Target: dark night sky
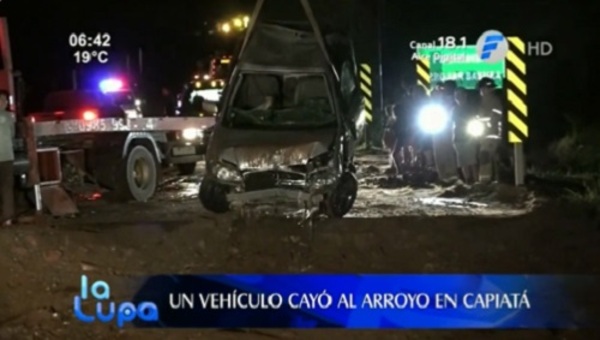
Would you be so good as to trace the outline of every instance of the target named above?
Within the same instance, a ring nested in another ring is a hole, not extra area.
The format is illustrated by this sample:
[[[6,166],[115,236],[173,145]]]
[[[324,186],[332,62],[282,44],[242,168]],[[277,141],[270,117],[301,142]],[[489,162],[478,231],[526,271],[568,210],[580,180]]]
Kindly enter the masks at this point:
[[[203,30],[203,22],[240,13],[250,13],[254,0],[181,0],[144,2],[140,1],[0,0],[0,13],[9,20],[15,67],[22,71],[29,87],[30,98],[38,98],[51,88],[69,87],[73,66],[73,51],[68,45],[69,34],[73,32],[109,32],[112,37],[111,59],[123,66],[126,53],[130,53],[136,59],[136,50],[141,47],[144,51],[145,81],[158,85],[167,84],[173,88],[181,83],[192,69],[196,60],[207,53],[195,32]],[[485,29],[498,29],[508,35],[517,35],[527,40],[544,39],[553,42],[556,52],[552,58],[532,60],[529,64],[532,107],[538,106],[544,115],[538,114],[537,119],[544,122],[550,120],[560,122],[559,116],[567,111],[577,110],[575,105],[588,95],[595,95],[588,86],[600,76],[594,51],[599,49],[598,5],[592,2],[559,0],[508,0],[492,2],[465,0],[445,1],[387,0],[385,14],[384,47],[385,93],[392,93],[400,78],[414,78],[414,66],[409,62],[409,40],[429,41],[441,36],[467,36],[472,44]],[[373,60],[376,56],[376,0],[313,0],[316,15],[323,21],[337,21],[342,28],[359,32],[355,37],[360,60]],[[291,0],[270,0],[280,3],[287,2],[286,7],[290,13],[298,9],[290,4]],[[86,78],[92,68],[98,72],[109,72],[96,65],[87,69]],[[359,3],[357,9],[350,6],[352,2]]]

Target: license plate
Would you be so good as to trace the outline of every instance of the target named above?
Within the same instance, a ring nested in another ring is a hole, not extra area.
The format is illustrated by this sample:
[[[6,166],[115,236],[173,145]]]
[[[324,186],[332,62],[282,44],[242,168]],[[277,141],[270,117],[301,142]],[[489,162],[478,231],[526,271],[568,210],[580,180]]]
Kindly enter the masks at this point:
[[[174,156],[179,156],[192,155],[196,154],[196,148],[193,146],[186,146],[184,147],[174,147],[172,152]]]

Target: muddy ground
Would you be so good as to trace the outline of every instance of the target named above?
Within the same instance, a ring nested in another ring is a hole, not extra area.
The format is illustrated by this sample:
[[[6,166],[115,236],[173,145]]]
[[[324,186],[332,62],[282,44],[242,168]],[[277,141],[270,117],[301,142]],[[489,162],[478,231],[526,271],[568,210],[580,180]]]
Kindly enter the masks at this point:
[[[526,190],[515,190],[504,186],[465,188],[461,186],[410,188],[397,181],[380,177],[384,159],[373,157],[361,159],[362,188],[355,208],[347,219],[317,221],[312,232],[298,225],[298,219],[279,217],[261,217],[244,223],[236,222],[231,215],[216,216],[202,209],[197,199],[197,176],[168,179],[159,195],[151,203],[118,205],[103,199],[78,202],[82,213],[75,218],[47,219],[16,225],[0,232],[0,339],[267,339],[271,338],[294,339],[517,339],[599,339],[599,334],[558,331],[473,331],[469,332],[395,331],[368,332],[327,330],[301,332],[288,330],[273,331],[167,330],[120,330],[105,324],[90,325],[77,322],[72,315],[72,299],[79,289],[79,276],[83,273],[111,282],[123,278],[162,273],[284,273],[307,272],[324,273],[600,273],[600,224],[596,215],[587,211],[563,205]]]

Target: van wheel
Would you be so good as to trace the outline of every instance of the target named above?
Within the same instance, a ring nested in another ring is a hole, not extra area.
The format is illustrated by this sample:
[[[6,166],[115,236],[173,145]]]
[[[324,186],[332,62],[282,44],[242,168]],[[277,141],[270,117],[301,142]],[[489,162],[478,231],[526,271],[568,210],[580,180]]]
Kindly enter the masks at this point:
[[[184,164],[177,164],[179,175],[186,176],[193,175],[195,172],[197,163],[186,163]]]
[[[117,190],[121,199],[133,199],[140,202],[146,202],[153,197],[157,189],[158,181],[158,165],[154,156],[148,148],[142,145],[137,145],[130,150],[122,163],[118,181]]]
[[[354,174],[350,173],[344,173],[339,180],[337,185],[324,199],[322,205],[322,209],[327,216],[335,218],[340,218],[346,215],[352,208],[356,199],[358,191],[358,181]]]
[[[199,194],[199,198],[202,205],[208,210],[214,213],[220,214],[228,212],[230,209],[230,205],[227,199],[227,189],[218,183],[211,180],[205,179],[200,183]]]

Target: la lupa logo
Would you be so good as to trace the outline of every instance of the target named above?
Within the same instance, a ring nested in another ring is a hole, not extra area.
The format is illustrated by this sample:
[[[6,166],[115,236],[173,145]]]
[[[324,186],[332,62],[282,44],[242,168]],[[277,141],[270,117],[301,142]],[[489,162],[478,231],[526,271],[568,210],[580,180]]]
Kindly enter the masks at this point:
[[[97,320],[101,322],[108,323],[116,319],[117,327],[123,327],[125,323],[130,322],[138,318],[143,321],[148,322],[154,322],[159,320],[159,315],[157,306],[151,302],[142,302],[136,306],[131,302],[123,302],[117,305],[115,302],[109,301],[110,297],[110,286],[104,281],[96,281],[89,287],[87,275],[81,275],[81,290],[80,295],[74,297],[74,313],[77,319],[86,323],[91,323]],[[97,301],[94,315],[85,314],[82,308],[82,301],[88,299],[88,294],[92,296]],[[103,303],[104,300],[108,303]]]

